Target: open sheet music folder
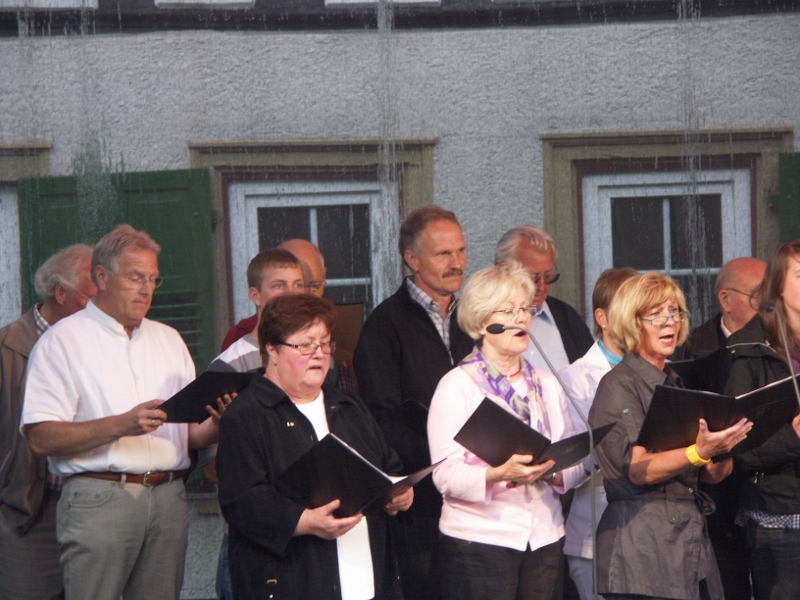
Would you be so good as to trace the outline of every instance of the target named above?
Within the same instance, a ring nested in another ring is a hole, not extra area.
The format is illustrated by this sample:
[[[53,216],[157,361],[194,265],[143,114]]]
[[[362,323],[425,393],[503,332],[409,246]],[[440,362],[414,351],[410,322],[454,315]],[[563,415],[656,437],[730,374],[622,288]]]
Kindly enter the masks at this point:
[[[710,431],[720,431],[745,418],[753,422],[753,426],[746,438],[725,455],[714,457],[717,461],[760,446],[797,414],[800,409],[795,394],[791,376],[737,397],[713,393],[666,386],[657,386],[636,444],[651,450],[663,451],[690,446],[695,443],[699,427],[699,418],[705,419]]]
[[[503,465],[513,454],[532,455],[534,465],[553,459],[556,464],[546,473],[555,473],[578,463],[589,454],[589,433],[585,432],[553,443],[547,438],[527,425],[523,421],[488,398],[484,399],[453,439],[494,468]],[[615,424],[613,423],[593,430],[593,438],[595,446],[611,431]]]
[[[167,413],[167,422],[185,423],[202,422],[211,415],[204,408],[223,395],[237,393],[247,387],[256,374],[252,372],[243,373],[206,371],[170,398],[157,407]]]
[[[367,515],[379,510],[394,497],[402,493],[426,477],[439,463],[427,467],[405,477],[398,477],[385,474],[334,434],[328,434],[292,464],[278,478],[290,498],[310,508],[317,508],[338,499],[342,502],[334,514],[339,519],[359,513]]]

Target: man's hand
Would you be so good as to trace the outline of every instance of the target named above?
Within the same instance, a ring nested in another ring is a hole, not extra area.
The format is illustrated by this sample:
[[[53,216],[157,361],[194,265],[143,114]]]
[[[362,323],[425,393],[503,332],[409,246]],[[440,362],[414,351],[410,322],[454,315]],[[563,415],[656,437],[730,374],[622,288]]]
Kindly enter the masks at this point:
[[[302,513],[294,532],[293,536],[312,535],[325,539],[332,540],[341,536],[357,525],[363,517],[359,514],[340,519],[333,516],[333,512],[341,505],[338,499],[326,505],[315,509],[307,509]]]
[[[47,421],[25,425],[23,431],[33,452],[42,456],[72,456],[93,450],[98,447],[111,443],[124,436],[137,436],[153,432],[164,423],[167,415],[157,408],[164,400],[151,400],[140,404],[125,413],[88,421],[69,422],[59,421]]]
[[[213,422],[216,426],[219,426],[220,421],[228,406],[238,395],[238,393],[234,393],[232,394],[226,394],[216,399],[216,408],[211,404],[206,405],[206,411],[211,415]]]
[[[120,437],[125,436],[136,436],[151,433],[160,427],[165,421],[167,416],[165,412],[157,408],[164,400],[151,400],[140,404],[129,411],[119,416]]]
[[[397,496],[393,497],[390,502],[385,505],[384,509],[390,516],[394,516],[401,511],[407,511],[412,505],[414,497],[414,492],[413,487],[409,487],[406,491]]]

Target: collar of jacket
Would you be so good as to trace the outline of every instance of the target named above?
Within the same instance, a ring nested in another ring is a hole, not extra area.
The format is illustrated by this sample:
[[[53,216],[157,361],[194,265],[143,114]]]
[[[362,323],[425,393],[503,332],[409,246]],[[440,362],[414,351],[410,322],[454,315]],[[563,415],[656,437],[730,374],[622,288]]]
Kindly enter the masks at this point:
[[[11,323],[7,326],[7,334],[3,340],[2,344],[14,352],[26,358],[28,358],[33,347],[39,337],[32,310],[23,314],[21,318]]]
[[[757,313],[743,328],[731,335],[728,341],[728,350],[733,357],[772,358],[784,362],[767,341],[760,317]]]
[[[273,408],[282,402],[294,403],[285,391],[262,374],[254,377],[248,388],[259,402],[270,408]],[[336,388],[323,383],[322,390],[324,393],[325,404],[331,408],[336,408],[343,403],[354,404],[353,400]]]
[[[635,352],[629,352],[624,355],[622,363],[619,366],[625,365],[631,369],[649,385],[653,387],[656,385],[663,385],[667,379],[667,372],[659,369],[650,363]],[[670,369],[671,373],[673,374],[673,378],[677,379],[679,377]]]

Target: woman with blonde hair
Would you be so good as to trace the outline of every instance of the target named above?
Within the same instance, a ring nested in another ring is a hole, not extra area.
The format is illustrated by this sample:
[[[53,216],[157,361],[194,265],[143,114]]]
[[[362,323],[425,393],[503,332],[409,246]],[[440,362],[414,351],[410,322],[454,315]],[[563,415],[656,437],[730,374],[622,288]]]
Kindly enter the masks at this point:
[[[651,598],[688,600],[721,599],[723,594],[716,562],[705,524],[705,514],[713,510],[704,494],[697,491],[698,479],[714,483],[729,475],[732,469],[732,461],[710,462],[713,457],[727,452],[746,435],[753,424],[743,419],[733,426],[720,432],[710,432],[704,420],[700,420],[696,443],[686,448],[657,452],[636,443],[656,385],[679,385],[679,377],[667,366],[666,359],[688,336],[689,318],[683,293],[673,280],[656,271],[630,278],[620,286],[610,306],[608,326],[615,344],[625,352],[622,362],[605,376],[600,383],[589,418],[592,427],[619,423],[597,448],[598,461],[603,473],[608,505],[598,526],[598,591],[607,598]]]

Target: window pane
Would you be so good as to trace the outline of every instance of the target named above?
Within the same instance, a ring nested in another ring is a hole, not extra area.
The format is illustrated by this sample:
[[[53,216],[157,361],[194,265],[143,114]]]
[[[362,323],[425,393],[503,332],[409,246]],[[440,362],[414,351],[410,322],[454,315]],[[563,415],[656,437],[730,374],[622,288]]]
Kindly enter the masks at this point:
[[[305,207],[281,207],[277,208],[257,208],[259,244],[259,251],[276,247],[285,240],[297,238],[310,239],[310,231],[309,208]]]
[[[324,297],[332,301],[336,304],[350,304],[359,303],[363,304],[368,308],[373,308],[370,301],[371,295],[371,285],[347,286],[338,286],[327,284],[325,290]]]
[[[691,314],[691,319],[690,323],[693,328],[702,324],[720,310],[714,295],[714,286],[716,275],[687,275],[673,277],[684,293],[686,300],[688,309]]]
[[[664,268],[663,243],[663,203],[661,198],[639,197],[625,198],[611,198],[613,261],[613,267],[631,267],[637,270],[659,270]]]
[[[694,196],[670,197],[670,206],[672,267],[676,269],[686,269],[722,266],[721,196],[716,193]]]
[[[370,278],[370,244],[369,205],[365,204],[356,205],[322,206],[317,208],[318,237],[320,250],[325,258],[328,279],[353,278]]]

